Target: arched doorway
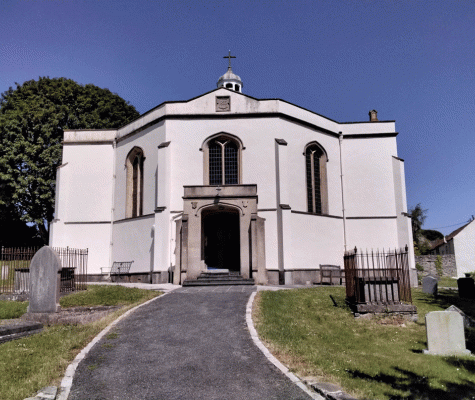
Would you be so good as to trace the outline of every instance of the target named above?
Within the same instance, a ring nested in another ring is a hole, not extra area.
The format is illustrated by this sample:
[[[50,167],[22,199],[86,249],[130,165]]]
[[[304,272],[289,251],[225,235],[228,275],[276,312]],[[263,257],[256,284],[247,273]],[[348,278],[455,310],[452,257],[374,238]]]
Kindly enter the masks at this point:
[[[241,263],[240,256],[240,239],[239,212],[231,208],[226,208],[221,206],[208,209],[202,212],[202,257],[208,269],[226,269],[239,272]]]

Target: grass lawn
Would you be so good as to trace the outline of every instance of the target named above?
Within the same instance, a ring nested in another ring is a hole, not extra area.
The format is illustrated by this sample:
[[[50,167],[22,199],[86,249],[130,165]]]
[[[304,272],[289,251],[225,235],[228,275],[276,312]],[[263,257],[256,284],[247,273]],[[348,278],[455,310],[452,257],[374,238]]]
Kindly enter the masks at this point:
[[[447,277],[444,276],[439,279],[438,285],[439,289],[441,287],[452,287],[457,288],[457,278]]]
[[[355,320],[345,303],[345,289],[340,287],[319,288],[259,292],[256,298],[254,320],[260,337],[269,347],[275,356],[286,364],[300,376],[314,376],[320,381],[339,384],[347,392],[358,398],[381,400],[412,399],[435,399],[452,400],[473,399],[475,395],[475,357],[446,357],[423,355],[422,350],[426,348],[425,314],[430,311],[442,310],[453,304],[475,318],[475,301],[460,300],[456,292],[441,290],[438,298],[423,294],[419,289],[413,290],[413,300],[418,309],[419,321],[415,323],[382,318],[371,320]],[[471,330],[466,333],[468,349],[475,353],[475,332]],[[331,297],[337,302],[335,307]]]
[[[159,292],[115,286],[106,286],[90,285],[87,291],[77,293],[62,297],[60,303],[62,307],[105,305],[122,305],[120,309],[106,317],[96,322],[84,325],[58,325],[45,328],[42,333],[5,343],[0,344],[0,400],[20,400],[33,395],[44,386],[53,385],[59,385],[66,368],[78,353],[103,329],[112,321],[129,309],[160,294]],[[2,302],[0,304],[0,318],[14,318],[23,314],[26,310],[27,303]],[[11,303],[7,307],[4,303]]]

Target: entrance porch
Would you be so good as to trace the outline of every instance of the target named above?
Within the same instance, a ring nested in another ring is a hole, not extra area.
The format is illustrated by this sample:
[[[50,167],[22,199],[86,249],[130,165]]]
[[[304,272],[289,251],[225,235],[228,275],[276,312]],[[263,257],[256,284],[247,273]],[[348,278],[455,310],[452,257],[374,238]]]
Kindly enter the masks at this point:
[[[230,185],[226,186],[184,186],[184,212],[182,218],[176,222],[176,262],[174,274],[174,283],[180,284],[187,280],[196,280],[201,273],[209,271],[225,269],[240,275],[245,279],[253,279],[257,283],[266,283],[264,233],[264,219],[257,216],[257,185]]]

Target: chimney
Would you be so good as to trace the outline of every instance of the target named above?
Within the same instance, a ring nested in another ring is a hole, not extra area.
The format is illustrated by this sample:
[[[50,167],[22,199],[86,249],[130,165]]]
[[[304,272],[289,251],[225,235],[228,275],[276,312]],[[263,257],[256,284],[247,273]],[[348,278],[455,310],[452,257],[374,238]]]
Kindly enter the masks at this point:
[[[369,120],[370,122],[374,122],[378,121],[377,115],[377,111],[376,110],[372,110],[370,111],[369,112],[369,118],[370,116]]]

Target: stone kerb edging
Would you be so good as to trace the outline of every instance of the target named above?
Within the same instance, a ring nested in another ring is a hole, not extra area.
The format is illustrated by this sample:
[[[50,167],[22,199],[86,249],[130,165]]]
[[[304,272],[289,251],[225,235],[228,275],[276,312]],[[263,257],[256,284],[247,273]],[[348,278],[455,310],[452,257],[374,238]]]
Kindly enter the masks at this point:
[[[128,316],[133,312],[139,308],[148,304],[172,292],[170,291],[147,301],[129,310],[116,319],[112,322],[105,328],[85,347],[81,351],[75,358],[67,368],[64,376],[61,382],[60,391],[59,395],[56,398],[56,400],[67,400],[71,389],[75,372],[79,364],[86,356],[93,346],[98,342],[120,321]]]
[[[280,361],[276,359],[260,340],[258,336],[257,332],[253,324],[252,317],[252,307],[255,296],[257,292],[253,292],[250,297],[247,304],[246,309],[246,322],[252,339],[255,345],[261,350],[268,360],[272,363],[285,375],[295,384],[312,398],[316,400],[325,400],[325,398],[316,393],[311,391],[299,378],[289,371],[289,369],[283,365]]]

